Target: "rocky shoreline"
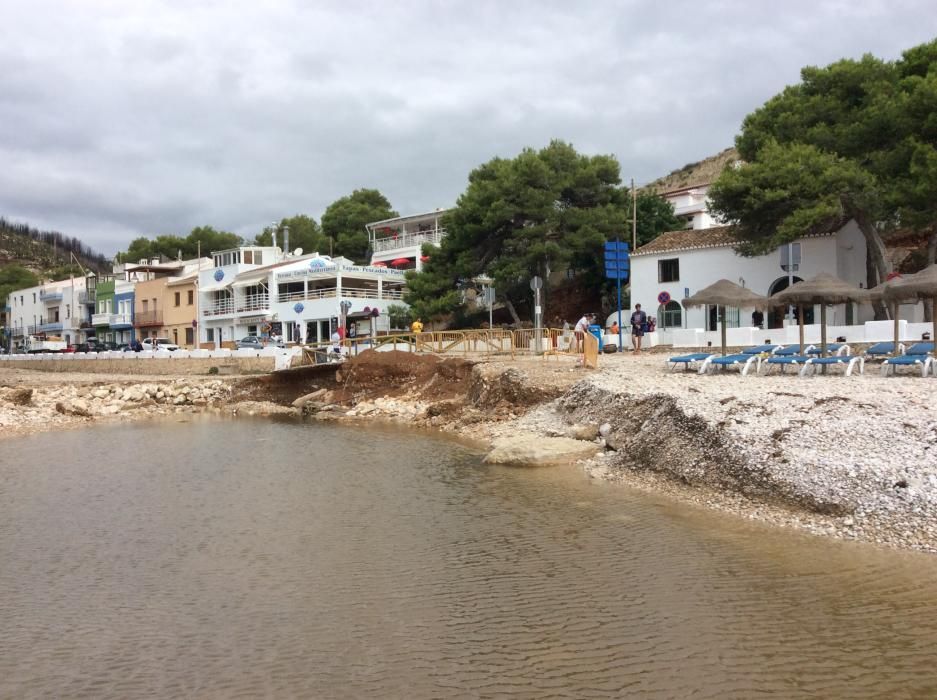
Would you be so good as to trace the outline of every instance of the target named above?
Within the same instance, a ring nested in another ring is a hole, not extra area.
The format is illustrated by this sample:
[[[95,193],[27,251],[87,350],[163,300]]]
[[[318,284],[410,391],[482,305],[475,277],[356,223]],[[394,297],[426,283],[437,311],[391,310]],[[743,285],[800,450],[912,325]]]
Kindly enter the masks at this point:
[[[490,446],[487,461],[515,465],[579,464],[590,476],[679,499],[683,502],[822,535],[937,553],[937,409],[932,406],[933,381],[915,377],[774,377],[704,376],[667,372],[660,354],[637,358],[622,355],[604,359],[600,371],[588,372],[566,363],[532,359],[478,363],[423,358],[419,363],[380,358],[379,367],[346,365],[330,374],[275,388],[248,380],[189,377],[168,381],[100,382],[66,386],[34,384],[0,387],[0,435],[4,437],[103,420],[121,420],[200,410],[252,415],[290,412],[313,420],[355,422],[389,421],[439,431]]]

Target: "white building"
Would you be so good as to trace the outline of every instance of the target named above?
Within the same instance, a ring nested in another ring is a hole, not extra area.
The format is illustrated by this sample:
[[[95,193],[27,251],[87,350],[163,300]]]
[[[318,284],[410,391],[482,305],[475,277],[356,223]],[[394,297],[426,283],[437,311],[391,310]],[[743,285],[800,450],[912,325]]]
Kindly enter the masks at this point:
[[[289,342],[325,342],[345,317],[348,328],[354,323],[358,335],[389,331],[388,305],[402,303],[404,276],[403,271],[381,266],[359,266],[344,258],[330,258],[316,253],[299,256],[283,256],[279,248],[254,246],[213,253],[214,266],[199,273],[199,297],[200,309],[199,342],[220,346],[249,335],[277,334]]]
[[[422,247],[426,243],[438,247],[447,231],[441,225],[441,220],[448,210],[438,209],[428,213],[394,218],[366,224],[372,253],[371,265],[386,266],[402,270],[412,269],[421,270],[423,262]]]
[[[708,197],[709,183],[675,189],[660,193],[660,196],[670,203],[674,208],[675,215],[685,222],[685,229],[705,229],[720,225],[721,222],[711,215],[708,210]]]
[[[89,295],[86,289],[86,277],[78,277],[49,283],[14,291],[7,299],[9,324],[14,348],[23,346],[28,335],[42,335],[60,337],[71,345],[85,340],[89,332],[93,335],[90,325],[90,313],[94,300],[93,294]]]
[[[828,232],[803,238],[768,255],[750,258],[736,254],[730,228],[726,226],[668,232],[631,254],[631,304],[640,303],[649,316],[656,316],[659,332],[656,341],[667,344],[673,341],[675,331],[683,329],[718,330],[717,309],[713,307],[685,310],[680,301],[720,279],[728,279],[762,295],[769,296],[802,279],[809,279],[822,272],[830,273],[858,287],[866,285],[866,243],[857,225],[851,221]],[[846,304],[831,307],[827,316],[829,326],[844,326],[862,323],[872,318],[872,309],[867,306]],[[753,328],[753,309],[727,309],[727,328]],[[789,323],[788,310],[781,309],[763,314],[763,329],[780,329]],[[804,310],[806,324],[819,323],[819,308],[809,307]]]

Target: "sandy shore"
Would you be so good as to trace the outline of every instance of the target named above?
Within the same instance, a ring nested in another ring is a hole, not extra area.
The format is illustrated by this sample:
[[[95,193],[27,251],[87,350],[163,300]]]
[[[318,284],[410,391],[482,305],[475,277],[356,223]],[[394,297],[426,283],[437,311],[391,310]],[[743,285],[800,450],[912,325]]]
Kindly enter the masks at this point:
[[[873,366],[865,376],[741,376],[735,371],[705,376],[668,370],[662,353],[603,357],[599,371],[578,369],[570,358],[500,360],[446,369],[389,370],[385,358],[354,382],[348,366],[334,376],[320,376],[273,391],[253,379],[194,377],[117,377],[110,375],[70,375],[65,386],[60,377],[24,370],[0,370],[0,436],[5,437],[100,420],[123,420],[175,412],[215,410],[256,414],[292,411],[323,420],[399,421],[484,443],[563,436],[596,443],[596,457],[578,463],[589,475],[680,499],[684,502],[825,535],[937,553],[937,380],[914,375],[882,378]],[[9,399],[17,387],[33,389],[30,406],[14,406]],[[68,409],[75,399],[89,401],[88,415],[76,415]],[[292,399],[314,388],[315,399],[287,408]]]

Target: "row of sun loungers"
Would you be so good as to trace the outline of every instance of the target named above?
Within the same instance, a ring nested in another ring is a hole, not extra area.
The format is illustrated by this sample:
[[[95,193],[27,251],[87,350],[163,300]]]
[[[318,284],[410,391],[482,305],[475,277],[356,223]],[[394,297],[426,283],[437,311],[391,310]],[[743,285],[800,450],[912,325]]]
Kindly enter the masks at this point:
[[[702,375],[717,368],[724,369],[737,367],[743,377],[753,370],[756,374],[769,372],[772,366],[777,366],[782,374],[790,366],[802,376],[814,375],[818,368],[844,366],[844,375],[849,376],[855,372],[864,373],[866,360],[882,360],[882,375],[894,374],[899,366],[911,366],[920,369],[923,377],[932,371],[937,377],[937,359],[933,358],[934,343],[924,342],[915,344],[906,349],[902,343],[898,345],[899,355],[894,357],[894,343],[884,342],[872,345],[861,355],[852,355],[850,345],[834,343],[827,345],[827,356],[821,356],[821,348],[810,344],[802,348],[798,345],[784,346],[769,344],[747,348],[736,354],[724,356],[711,353],[694,353],[670,358],[669,363],[673,371],[682,365],[686,372],[694,368]]]

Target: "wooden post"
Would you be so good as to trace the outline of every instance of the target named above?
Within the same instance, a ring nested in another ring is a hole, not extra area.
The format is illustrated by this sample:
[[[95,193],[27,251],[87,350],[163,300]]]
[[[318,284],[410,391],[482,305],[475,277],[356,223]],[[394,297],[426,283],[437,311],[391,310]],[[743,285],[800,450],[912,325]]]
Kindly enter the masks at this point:
[[[826,311],[826,304],[821,302],[821,357],[826,357],[827,353],[827,344]]]
[[[805,334],[804,325],[804,313],[803,304],[798,305],[799,332],[800,352],[802,356],[804,353],[805,343],[804,332]]]
[[[719,308],[721,328],[721,334],[722,352],[723,356],[727,355],[726,347],[727,343],[726,321],[725,312],[726,306],[720,306]]]
[[[633,241],[632,252],[637,249],[636,226],[636,191],[633,178],[631,179],[632,201],[632,225]]]
[[[893,350],[893,354],[896,358],[899,354],[899,324],[898,311],[899,305],[896,300],[893,304],[893,337],[894,343]]]

